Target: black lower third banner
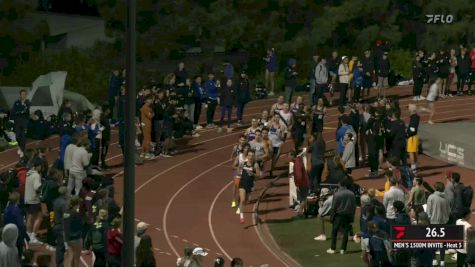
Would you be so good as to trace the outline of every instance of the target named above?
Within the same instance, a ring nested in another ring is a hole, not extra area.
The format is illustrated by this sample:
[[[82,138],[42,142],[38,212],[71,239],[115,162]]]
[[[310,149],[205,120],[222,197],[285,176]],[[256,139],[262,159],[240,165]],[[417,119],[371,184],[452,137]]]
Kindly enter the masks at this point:
[[[406,225],[402,226],[391,226],[391,241],[393,249],[464,249],[464,231],[463,226],[455,225],[429,225],[425,226],[419,225]]]

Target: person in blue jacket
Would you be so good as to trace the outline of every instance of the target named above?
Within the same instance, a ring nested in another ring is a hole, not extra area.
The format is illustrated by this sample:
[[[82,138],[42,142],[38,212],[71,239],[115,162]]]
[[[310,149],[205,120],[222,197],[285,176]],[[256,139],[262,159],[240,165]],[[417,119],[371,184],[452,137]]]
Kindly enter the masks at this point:
[[[30,119],[30,102],[27,98],[27,90],[20,90],[20,99],[16,100],[13,106],[12,110],[10,114],[11,118],[14,122],[14,126],[16,137],[16,141],[18,142],[19,150],[19,154],[21,158],[25,152],[26,146],[26,133],[28,128],[28,124]]]
[[[217,127],[213,122],[214,117],[217,105],[218,105],[218,87],[220,86],[219,81],[215,81],[213,72],[208,74],[208,79],[204,84],[205,93],[207,97],[206,103],[207,105],[207,124],[206,128],[215,128]]]
[[[356,140],[356,133],[350,123],[350,118],[346,115],[344,115],[340,118],[342,126],[337,130],[336,134],[337,146],[337,150],[341,157],[342,156],[345,146],[344,138],[347,132],[348,133],[352,133]]]
[[[352,80],[354,91],[353,101],[356,102],[360,102],[361,100],[361,93],[363,86],[363,81],[364,77],[363,70],[363,66],[359,60],[356,68],[353,68],[353,78]]]
[[[194,82],[192,83],[192,87],[194,91],[195,104],[194,119],[194,128],[198,130],[202,128],[203,127],[199,124],[200,114],[201,116],[202,105],[206,100],[206,93],[203,87],[202,82],[202,77],[200,76],[195,76],[194,78]]]
[[[275,82],[275,74],[278,70],[278,64],[276,56],[275,49],[271,48],[267,50],[267,54],[265,58],[264,57],[265,65],[265,79],[266,83],[265,85],[268,90],[270,88],[269,96],[273,96],[274,94]]]
[[[24,221],[24,214],[19,206],[20,196],[19,192],[13,191],[15,192],[10,193],[9,201],[3,213],[3,221],[4,225],[11,224],[16,225],[19,231],[18,239],[16,244],[18,249],[19,255],[22,255],[24,243],[24,240],[29,241],[29,238],[27,234],[26,227]]]
[[[110,115],[110,119],[115,119],[114,112],[114,108],[118,99],[120,91],[121,86],[123,82],[123,77],[120,76],[120,71],[117,69],[112,72],[112,73],[111,77],[109,81],[108,89],[108,97],[109,95],[108,103],[111,110]]]

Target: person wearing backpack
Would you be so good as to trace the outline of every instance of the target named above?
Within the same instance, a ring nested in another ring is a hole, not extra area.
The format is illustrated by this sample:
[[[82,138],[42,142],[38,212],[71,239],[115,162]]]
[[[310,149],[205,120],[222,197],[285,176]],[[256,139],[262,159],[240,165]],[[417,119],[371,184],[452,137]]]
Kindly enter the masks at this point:
[[[390,251],[388,251],[387,245],[389,241],[389,237],[387,233],[378,228],[377,224],[373,222],[368,222],[368,229],[370,237],[369,240],[369,246],[370,254],[371,258],[369,266],[377,267],[384,266],[391,266],[390,261],[390,256],[389,258]]]
[[[105,267],[107,263],[107,242],[108,220],[107,222],[108,212],[104,209],[100,209],[97,217],[95,222],[92,226],[91,232],[88,239],[87,246],[88,248],[92,248],[95,258],[93,267]]]
[[[463,218],[464,211],[470,210],[470,207],[473,196],[473,190],[470,186],[466,187],[460,180],[461,177],[459,173],[453,171],[452,176],[452,181],[454,185],[454,201],[452,211],[452,216],[454,221],[458,220]]]

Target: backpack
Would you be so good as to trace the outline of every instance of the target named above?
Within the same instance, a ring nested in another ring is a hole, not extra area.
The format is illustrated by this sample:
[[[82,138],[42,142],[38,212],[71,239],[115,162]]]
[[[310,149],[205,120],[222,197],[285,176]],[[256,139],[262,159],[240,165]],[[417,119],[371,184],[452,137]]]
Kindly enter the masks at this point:
[[[394,260],[392,247],[391,242],[388,238],[382,238],[378,236],[374,235],[373,234],[372,238],[375,238],[383,241],[384,246],[386,254],[387,254],[388,260],[391,264],[394,264]]]
[[[412,188],[413,184],[412,183],[415,176],[412,170],[409,166],[400,166],[399,169],[401,178],[400,176],[400,180],[401,180],[403,186],[409,189]]]
[[[472,186],[465,186],[462,193],[462,199],[464,207],[470,208],[472,201],[474,192]]]

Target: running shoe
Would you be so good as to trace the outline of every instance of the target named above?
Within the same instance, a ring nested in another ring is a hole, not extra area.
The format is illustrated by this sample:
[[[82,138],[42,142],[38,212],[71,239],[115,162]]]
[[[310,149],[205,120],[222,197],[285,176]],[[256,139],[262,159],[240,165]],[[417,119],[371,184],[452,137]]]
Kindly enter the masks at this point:
[[[171,158],[172,156],[170,154],[162,153],[161,156],[167,158]]]
[[[227,133],[231,133],[233,130],[233,128],[227,128]]]
[[[269,96],[273,96],[274,94],[273,90],[272,92],[271,90],[268,94]]]
[[[236,201],[232,201],[231,208],[235,208],[237,206]]]
[[[244,224],[245,223],[245,219],[244,218],[240,218],[240,224]]]
[[[202,129],[203,127],[200,125],[196,125],[195,129],[198,130]]]
[[[240,213],[240,208],[237,208],[236,213],[237,214],[239,215],[241,212]]]
[[[223,129],[222,127],[219,127],[217,130],[218,133],[222,133]]]
[[[435,123],[432,121],[428,121],[428,124],[432,124],[431,125]]]
[[[191,136],[196,138],[201,136],[199,135],[201,134],[196,133],[195,133]]]
[[[18,142],[14,141],[12,141],[8,143],[10,146],[17,146],[18,144]]]
[[[326,254],[335,254],[336,251],[332,249],[328,249],[326,252],[328,253]]]
[[[343,255],[345,254],[345,251],[344,250],[340,250],[340,254]]]
[[[208,129],[211,129],[215,127],[211,124],[210,124],[206,125],[207,130]]]
[[[418,99],[415,95],[412,100],[414,101],[418,101]]]
[[[424,100],[427,99],[423,96],[419,96],[420,100]]]
[[[326,241],[327,237],[326,239],[326,235],[322,234],[314,238],[314,240],[319,241]]]

